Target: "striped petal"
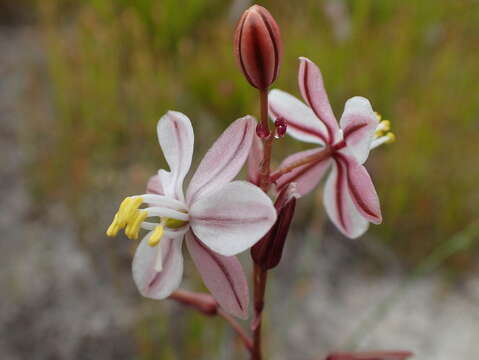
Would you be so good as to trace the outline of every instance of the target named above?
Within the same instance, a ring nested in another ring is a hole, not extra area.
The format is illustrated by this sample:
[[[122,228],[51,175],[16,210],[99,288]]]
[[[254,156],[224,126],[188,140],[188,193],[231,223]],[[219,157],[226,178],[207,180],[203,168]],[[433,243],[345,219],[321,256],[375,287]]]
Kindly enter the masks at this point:
[[[326,182],[323,198],[325,208],[327,213],[331,220],[344,235],[350,238],[356,238],[362,235],[368,229],[369,223],[358,210],[351,197],[349,191],[348,187],[347,168],[341,161],[334,160],[331,172]]]
[[[269,94],[269,114],[273,121],[280,117],[287,121],[287,133],[300,141],[324,145],[327,141],[328,136],[326,127],[319,121],[317,117],[311,109],[297,98],[287,93],[277,89],[273,89]]]
[[[297,167],[293,170],[280,177],[276,182],[278,190],[281,190],[290,183],[296,183],[296,192],[302,196],[308,193],[317,186],[331,163],[331,158],[329,157],[320,161]],[[286,158],[279,168],[284,168],[304,158],[321,152],[321,149],[313,149],[296,153]]]
[[[158,299],[163,299],[169,296],[173,291],[177,289],[181,281],[183,273],[183,256],[181,250],[182,246],[183,236],[177,237],[163,237],[159,245],[152,247],[147,243],[151,232],[149,232],[140,243],[137,249],[133,260],[132,269],[134,281],[140,293],[147,298]],[[156,271],[158,261],[159,250],[161,255],[162,271]]]
[[[299,86],[302,96],[312,109],[316,115],[327,128],[328,141],[327,142],[331,144],[335,141],[339,131],[338,124],[333,112],[326,92],[324,86],[322,75],[318,67],[310,60],[303,57],[299,57],[300,63],[298,78]]]
[[[248,156],[255,133],[256,120],[250,116],[246,116],[233,122],[216,141],[209,150],[201,162],[192,178],[187,191],[187,198],[189,205],[199,197],[217,189],[229,182],[236,176],[243,166]]]
[[[193,151],[194,141],[194,135],[190,120],[181,112],[170,111],[162,117],[158,123],[157,130],[159,142],[166,160],[170,168],[172,179],[172,189],[173,193],[166,193],[166,195],[174,197],[180,200],[184,200],[182,187],[184,178],[190,169]],[[164,188],[170,192],[170,189]]]
[[[229,256],[237,254],[251,247],[269,230],[276,220],[276,212],[270,198],[256,186],[244,181],[236,181],[227,184],[217,191],[205,197],[200,198],[192,204],[189,211],[191,228],[200,241],[212,250],[222,255]]]
[[[340,121],[340,125],[343,131],[343,137],[350,151],[361,165],[367,159],[374,134],[378,124],[378,120],[373,110],[369,101],[365,98],[357,96],[350,99],[346,102],[344,111]]]
[[[201,243],[191,231],[186,236],[186,244],[192,258],[203,280],[205,285],[222,308],[229,313],[236,316],[244,319],[247,317],[249,300],[247,280],[241,264],[235,256],[223,256],[214,252]]]
[[[350,194],[353,201],[360,213],[370,222],[375,224],[379,224],[382,222],[382,218],[379,199],[373,183],[365,167],[357,162],[355,158],[344,153],[340,153],[336,155],[338,159],[347,168],[347,182]]]

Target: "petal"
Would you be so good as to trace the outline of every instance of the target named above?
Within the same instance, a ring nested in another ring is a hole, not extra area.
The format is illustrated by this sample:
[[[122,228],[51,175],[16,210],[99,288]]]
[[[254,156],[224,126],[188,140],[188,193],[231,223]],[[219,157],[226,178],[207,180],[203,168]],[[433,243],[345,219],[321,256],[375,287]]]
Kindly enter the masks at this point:
[[[262,158],[263,152],[263,148],[261,140],[258,136],[253,136],[253,140],[248,157],[247,163],[247,167],[248,181],[256,185],[260,184],[259,183],[260,169]]]
[[[348,186],[351,197],[357,209],[367,220],[375,224],[379,224],[382,222],[382,218],[379,199],[373,183],[365,167],[357,162],[356,159],[343,153],[338,153],[337,157],[347,169],[347,174]]]
[[[287,133],[298,140],[310,143],[321,144],[326,143],[327,135],[327,130],[323,123],[320,122],[312,110],[297,98],[287,93],[277,89],[273,89],[269,94],[268,98],[269,102],[269,114],[274,122],[279,116],[286,120],[287,124]]]
[[[364,163],[368,156],[371,143],[378,124],[378,120],[373,110],[369,101],[365,98],[357,96],[350,99],[346,102],[344,111],[340,121],[340,125],[343,131],[344,139],[350,151],[356,158],[359,163]]]
[[[176,198],[175,193],[175,183],[174,174],[165,170],[160,169],[157,174],[151,177],[148,181],[146,189],[146,192],[151,194],[164,195]]]
[[[148,244],[148,239],[151,233],[150,231],[140,243],[136,251],[133,261],[132,268],[134,281],[140,293],[147,298],[160,299],[168,297],[173,291],[177,289],[181,281],[183,272],[183,256],[181,251],[183,236],[172,238],[163,237],[159,245],[152,247]],[[158,246],[160,247],[163,268],[161,272],[155,271],[155,263],[157,259],[158,250]]]
[[[331,220],[343,234],[350,238],[356,238],[362,235],[368,229],[369,223],[358,210],[351,197],[348,187],[347,170],[345,165],[340,161],[335,160],[333,164],[331,173],[326,182],[323,198],[325,208],[327,213]]]
[[[222,256],[210,250],[200,242],[191,231],[186,236],[186,243],[191,256],[203,280],[205,285],[220,305],[225,311],[243,319],[247,318],[248,306],[249,298],[247,281],[241,264],[235,256]]]
[[[218,188],[232,180],[242,168],[250,150],[255,130],[256,120],[250,116],[246,116],[237,120],[230,125],[216,141],[209,150],[199,165],[191,180],[187,193],[187,199],[190,204],[201,195]]]
[[[146,192],[152,194],[160,195],[164,195],[165,191],[161,180],[161,178],[158,173],[157,175],[152,176],[148,181],[146,188]]]
[[[190,226],[197,237],[212,250],[226,256],[231,256],[246,250],[256,243],[271,227],[276,219],[276,212],[270,198],[256,186],[244,181],[236,181],[226,185],[218,191],[213,193],[206,197],[202,197],[193,203],[190,208]]]
[[[322,122],[326,126],[328,135],[329,143],[332,143],[336,138],[339,130],[338,125],[327,96],[324,86],[322,75],[318,67],[310,60],[300,56],[300,65],[298,77],[299,87],[302,95],[305,100],[310,106],[316,115]]]
[[[183,181],[190,168],[193,153],[194,137],[192,126],[190,121],[187,116],[179,112],[173,111],[168,111],[159,121],[157,127],[158,138],[165,158],[171,170],[174,194],[165,194],[183,200],[183,194],[182,187]]]
[[[302,196],[308,193],[316,187],[331,163],[331,158],[329,157],[315,163],[300,166],[282,176],[276,181],[277,187],[280,190],[284,188],[287,184],[294,182],[296,183],[296,192]],[[320,153],[322,149],[313,149],[296,153],[286,158],[281,165],[280,169],[289,165],[308,156]]]

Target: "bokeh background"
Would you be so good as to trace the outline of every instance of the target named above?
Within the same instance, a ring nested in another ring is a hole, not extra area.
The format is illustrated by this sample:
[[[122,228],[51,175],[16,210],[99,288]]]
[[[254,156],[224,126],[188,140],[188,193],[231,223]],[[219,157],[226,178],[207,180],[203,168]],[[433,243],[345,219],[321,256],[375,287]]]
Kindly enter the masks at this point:
[[[258,98],[236,67],[232,49],[232,34],[238,17],[251,3],[245,0],[76,0],[0,1],[0,150],[1,157],[0,260],[0,354],[2,359],[247,359],[235,337],[220,319],[208,319],[168,301],[156,302],[140,298],[130,276],[130,263],[135,244],[122,237],[110,239],[103,235],[119,203],[125,195],[142,193],[148,176],[165,165],[155,135],[155,123],[169,108],[189,114],[195,128],[197,154],[203,154],[219,133],[233,120],[245,114],[258,115]],[[346,99],[357,94],[369,97],[377,111],[392,122],[398,142],[377,149],[367,162],[382,202],[384,224],[374,227],[356,242],[343,238],[324,216],[320,192],[301,200],[283,262],[271,275],[265,324],[267,359],[320,360],[331,350],[405,349],[414,351],[419,359],[476,359],[479,355],[479,281],[478,276],[479,205],[479,0],[299,0],[258,2],[270,9],[281,27],[286,54],[276,86],[297,95],[297,56],[307,56],[320,65],[334,110],[339,115]],[[198,291],[204,288],[188,259],[184,287]],[[276,159],[300,149],[302,145],[286,139],[275,147]]]

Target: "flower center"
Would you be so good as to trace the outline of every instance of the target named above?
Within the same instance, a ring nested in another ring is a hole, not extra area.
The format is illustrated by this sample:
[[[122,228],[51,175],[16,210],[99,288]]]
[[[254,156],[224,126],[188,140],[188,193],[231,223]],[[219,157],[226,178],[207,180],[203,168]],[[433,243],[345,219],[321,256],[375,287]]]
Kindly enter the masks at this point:
[[[133,196],[125,198],[120,205],[118,210],[114,217],[112,222],[107,230],[106,234],[111,237],[116,236],[120,230],[124,229],[125,234],[129,239],[138,240],[141,227],[152,231],[147,243],[152,247],[158,245],[161,239],[164,234],[182,227],[188,223],[189,218],[184,204],[177,200],[160,195],[147,194],[142,196]],[[144,221],[149,217],[159,217],[161,222],[148,222]],[[152,206],[145,208],[139,208],[145,202]]]

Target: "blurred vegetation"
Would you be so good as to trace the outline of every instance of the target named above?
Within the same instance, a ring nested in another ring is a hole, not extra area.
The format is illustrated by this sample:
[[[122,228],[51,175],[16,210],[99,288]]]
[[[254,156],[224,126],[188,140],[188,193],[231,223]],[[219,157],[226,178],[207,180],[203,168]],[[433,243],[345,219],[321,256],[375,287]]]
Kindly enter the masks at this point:
[[[37,1],[35,9],[46,49],[54,112],[48,121],[32,121],[31,142],[36,154],[30,170],[32,187],[40,203],[53,198],[67,202],[76,218],[82,238],[103,239],[99,233],[111,214],[101,215],[106,203],[142,189],[147,178],[164,164],[155,134],[155,122],[169,109],[182,111],[191,118],[197,135],[197,148],[201,155],[218,134],[233,120],[248,113],[258,114],[257,96],[237,69],[232,48],[232,34],[237,18],[249,2],[212,0],[52,0]],[[277,87],[298,95],[296,80],[298,56],[307,56],[320,65],[335,113],[339,117],[346,99],[355,95],[368,96],[377,111],[392,122],[398,142],[375,150],[367,165],[377,186],[383,206],[384,224],[369,232],[402,254],[407,263],[414,266],[444,241],[477,220],[479,199],[478,185],[479,79],[479,0],[423,0],[419,1],[359,0],[352,1],[312,0],[281,2],[271,0],[258,2],[271,10],[282,30],[285,54]],[[449,259],[450,269],[467,270],[477,255],[475,242],[471,242],[471,249]],[[303,146],[287,139],[276,147],[278,157],[298,150]],[[142,336],[145,358],[152,358],[152,339]],[[203,320],[196,318],[188,324],[188,333],[199,332]],[[164,359],[175,358],[164,348]],[[214,337],[215,330],[209,330],[205,336]],[[184,353],[186,359],[196,355]]]

